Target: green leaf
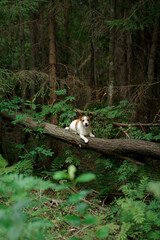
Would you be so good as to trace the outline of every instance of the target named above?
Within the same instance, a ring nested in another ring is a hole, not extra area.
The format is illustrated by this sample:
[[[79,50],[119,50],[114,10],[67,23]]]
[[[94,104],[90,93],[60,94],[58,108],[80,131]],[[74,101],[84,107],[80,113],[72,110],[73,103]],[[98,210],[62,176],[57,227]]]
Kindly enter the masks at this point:
[[[68,175],[70,180],[74,180],[75,176],[76,168],[74,165],[70,165],[68,168]]]
[[[101,239],[108,237],[109,233],[109,229],[106,227],[96,232],[95,233],[96,236]]]
[[[68,199],[68,202],[72,204],[75,203],[79,202],[79,201],[83,200],[84,197],[85,196],[79,193],[76,194],[72,194]]]
[[[82,202],[77,205],[76,206],[76,211],[79,213],[85,213],[87,211],[89,207],[87,203],[83,202]]]
[[[98,219],[94,216],[90,214],[87,214],[85,217],[85,219],[83,223],[83,224],[88,225],[96,225],[98,223]]]
[[[33,110],[37,109],[36,108],[36,105],[34,104],[31,105]]]
[[[83,174],[78,177],[77,176],[76,183],[79,182],[88,182],[93,180],[97,178],[96,177],[95,174],[91,173],[85,173],[87,174]]]
[[[66,171],[58,171],[54,174],[53,178],[56,180],[68,179],[68,173],[67,175]]]
[[[55,91],[55,92],[58,96],[63,95],[65,95],[67,91],[65,90],[67,89],[63,89],[59,90]]]
[[[159,182],[155,182],[151,181],[153,182],[149,182],[147,188],[149,192],[153,193],[156,197],[160,197],[160,182],[158,181]]]
[[[81,219],[77,216],[73,215],[69,215],[64,218],[71,224],[69,225],[76,226],[80,226],[81,224]]]

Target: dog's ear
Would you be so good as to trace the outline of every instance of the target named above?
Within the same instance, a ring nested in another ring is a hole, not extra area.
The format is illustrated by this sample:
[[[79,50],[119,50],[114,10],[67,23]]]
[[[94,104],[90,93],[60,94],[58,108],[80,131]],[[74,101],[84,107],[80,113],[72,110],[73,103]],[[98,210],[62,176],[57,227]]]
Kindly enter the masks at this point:
[[[89,113],[88,116],[91,120],[92,118],[92,114]]]
[[[81,115],[80,114],[79,119],[82,120],[83,115]]]

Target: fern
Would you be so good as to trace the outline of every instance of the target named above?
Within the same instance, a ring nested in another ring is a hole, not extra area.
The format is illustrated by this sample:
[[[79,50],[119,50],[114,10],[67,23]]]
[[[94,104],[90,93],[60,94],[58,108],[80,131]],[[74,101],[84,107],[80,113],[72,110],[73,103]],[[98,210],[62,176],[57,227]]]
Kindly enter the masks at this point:
[[[131,228],[131,224],[129,223],[124,222],[122,225],[121,230],[117,237],[117,240],[127,240],[127,233],[130,228]]]
[[[54,160],[53,162],[52,160],[51,168],[51,172],[52,174],[56,172],[57,171],[59,171],[64,164],[64,160],[62,156],[57,156]]]
[[[139,170],[139,167],[137,165],[126,160],[125,160],[120,167],[117,172],[117,173],[119,176],[118,178],[120,182],[121,181],[128,179],[135,173]]]
[[[18,173],[25,173],[25,175],[29,174],[29,172],[32,172],[33,166],[33,162],[34,161],[25,159],[21,161],[20,161],[16,164],[15,165],[15,172]]]
[[[0,176],[5,175],[3,174],[13,173],[15,171],[16,167],[15,165],[7,167],[8,163],[2,156],[0,153]]]
[[[139,202],[136,202],[135,206],[134,207],[132,212],[133,216],[133,219],[136,224],[142,224],[145,220],[145,211],[143,207],[141,206],[140,206]],[[134,215],[133,213],[134,210]]]

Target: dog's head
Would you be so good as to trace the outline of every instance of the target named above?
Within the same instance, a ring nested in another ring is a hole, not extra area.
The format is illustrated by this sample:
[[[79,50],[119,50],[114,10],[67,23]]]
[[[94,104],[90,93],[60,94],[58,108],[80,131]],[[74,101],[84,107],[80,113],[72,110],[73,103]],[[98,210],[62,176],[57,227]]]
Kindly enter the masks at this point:
[[[89,128],[88,127],[90,124],[90,116],[80,116],[79,118],[81,122],[85,128]]]

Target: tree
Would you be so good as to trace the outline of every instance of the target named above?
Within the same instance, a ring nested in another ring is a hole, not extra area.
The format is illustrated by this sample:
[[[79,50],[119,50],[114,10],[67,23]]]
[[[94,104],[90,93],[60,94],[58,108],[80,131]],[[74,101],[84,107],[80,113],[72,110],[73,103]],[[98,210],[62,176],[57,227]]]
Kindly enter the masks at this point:
[[[57,99],[56,92],[57,79],[56,74],[56,47],[55,30],[55,18],[54,14],[55,6],[55,1],[53,0],[49,0],[49,8],[50,10],[48,14],[49,14],[48,21],[48,28],[49,46],[49,63],[50,69],[49,69],[50,87],[50,103],[52,107],[54,103],[55,103]],[[58,118],[56,114],[53,118],[52,116],[51,122],[54,124],[58,124]]]
[[[115,82],[115,31],[114,27],[110,29],[109,38],[109,73],[108,90],[108,104],[109,106],[113,105],[113,101],[114,89],[113,89]],[[115,17],[115,0],[110,0],[110,18],[112,21]]]

